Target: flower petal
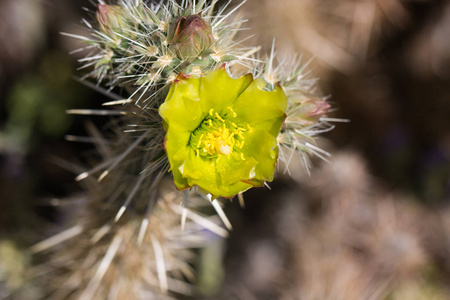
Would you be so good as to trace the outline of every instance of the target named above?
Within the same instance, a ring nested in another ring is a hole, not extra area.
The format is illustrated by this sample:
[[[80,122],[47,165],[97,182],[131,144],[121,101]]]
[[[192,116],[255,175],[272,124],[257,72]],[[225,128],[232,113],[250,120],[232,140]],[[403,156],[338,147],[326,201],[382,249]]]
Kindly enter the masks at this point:
[[[252,180],[255,176],[254,169],[258,163],[254,158],[250,157],[246,158],[235,152],[233,152],[229,157],[225,156],[220,158],[217,162],[217,172],[220,174],[221,184],[227,186],[240,181],[245,180]]]
[[[277,137],[279,134],[282,126],[286,117],[285,113],[284,115],[276,117],[276,118],[260,122],[255,125],[254,124],[254,128],[261,130],[267,131],[269,133],[274,137]]]
[[[208,112],[210,109],[214,109],[219,113],[227,111],[227,107],[230,107],[244,90],[249,86],[253,79],[253,75],[248,74],[236,79],[231,78],[227,73],[224,67],[216,70],[201,78],[200,91],[201,103],[204,111]]]
[[[180,191],[189,187],[187,179],[183,177],[181,171],[179,171],[183,169],[184,158],[187,154],[190,135],[188,132],[184,132],[175,130],[169,130],[166,135],[165,145],[165,149],[168,154],[169,163],[170,163],[174,179],[175,184]]]
[[[255,186],[254,184],[241,181],[240,181],[228,186],[217,186],[215,189],[211,190],[207,190],[199,186],[200,190],[201,191],[205,193],[209,193],[212,195],[212,199],[215,199],[219,197],[231,198],[235,196],[237,194],[241,192],[244,192],[249,189]]]
[[[234,111],[237,113],[236,122],[244,122],[252,124],[256,124],[268,120],[281,117],[284,119],[285,112],[287,107],[287,98],[282,88],[278,84],[273,91],[262,91],[266,84],[263,79],[257,79],[252,82],[238,98],[233,107]]]
[[[213,158],[207,158],[196,154],[195,150],[190,147],[189,146],[189,150],[185,158],[184,163],[183,171],[182,175],[187,179],[190,186],[198,185],[200,187],[212,193],[212,190],[217,190],[217,188],[220,184],[219,181],[220,179],[217,173],[216,168],[216,160]]]
[[[247,190],[255,186],[256,185],[247,182],[241,181],[240,181],[228,186],[227,187],[227,191],[221,195],[219,194],[220,196],[228,198],[231,198],[237,194],[241,192],[245,192]]]
[[[192,131],[200,124],[207,112],[205,114],[201,106],[199,92],[200,78],[193,77],[187,78],[179,76],[179,77],[172,86],[167,97],[165,102],[160,106],[159,111],[162,118],[174,129],[182,131]]]
[[[259,162],[256,166],[255,170],[255,174],[254,178],[258,180],[263,180],[272,181],[275,169],[278,151],[277,146],[277,142],[276,138],[266,131],[258,129],[254,129],[251,133],[247,132],[244,134],[245,138],[245,143],[242,152],[245,157],[252,158]]]

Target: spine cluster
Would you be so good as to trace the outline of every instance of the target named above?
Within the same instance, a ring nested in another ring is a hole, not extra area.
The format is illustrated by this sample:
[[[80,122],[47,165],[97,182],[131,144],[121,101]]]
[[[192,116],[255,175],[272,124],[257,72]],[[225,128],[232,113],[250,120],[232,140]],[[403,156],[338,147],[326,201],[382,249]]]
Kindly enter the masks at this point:
[[[287,97],[286,118],[277,139],[280,159],[288,167],[293,155],[299,155],[308,171],[310,166],[308,155],[314,154],[325,159],[330,155],[315,145],[315,136],[319,133],[332,129],[331,119],[324,117],[330,106],[324,99],[316,96],[315,79],[309,79],[304,66],[295,58],[284,61],[278,60],[274,48],[266,58],[259,53],[260,46],[245,46],[247,38],[240,34],[242,24],[246,21],[236,12],[243,3],[231,8],[231,1],[219,8],[215,6],[218,1],[170,0],[157,4],[140,0],[120,0],[115,4],[105,4],[102,0],[91,14],[90,20],[82,20],[89,32],[84,36],[65,34],[80,39],[85,43],[80,50],[88,54],[80,60],[82,71],[86,71],[82,79],[87,81],[95,79],[98,89],[110,95],[112,99],[104,104],[104,110],[69,110],[72,114],[109,115],[115,118],[108,124],[110,140],[95,128],[89,128],[93,143],[101,156],[100,162],[78,173],[76,180],[83,183],[87,191],[82,211],[88,211],[77,218],[74,214],[70,229],[57,236],[36,245],[32,250],[39,252],[60,248],[50,253],[49,273],[57,275],[51,299],[105,299],[151,299],[171,292],[189,295],[194,294],[192,286],[186,283],[195,276],[190,263],[193,253],[192,248],[204,246],[208,239],[203,228],[225,238],[227,231],[217,224],[216,216],[208,217],[195,211],[212,200],[211,195],[198,194],[197,190],[179,192],[163,178],[169,175],[170,165],[164,149],[166,126],[157,110],[168,96],[170,88],[180,77],[202,77],[222,67],[234,78],[249,73],[265,82],[264,90],[273,91],[280,85]],[[242,139],[237,128],[231,135],[225,126],[218,136],[201,135],[196,144],[211,153],[230,154],[235,144],[239,147]],[[232,226],[215,199],[211,204],[228,230]],[[116,94],[117,89],[123,91],[125,95]],[[234,141],[220,144],[227,138]]]

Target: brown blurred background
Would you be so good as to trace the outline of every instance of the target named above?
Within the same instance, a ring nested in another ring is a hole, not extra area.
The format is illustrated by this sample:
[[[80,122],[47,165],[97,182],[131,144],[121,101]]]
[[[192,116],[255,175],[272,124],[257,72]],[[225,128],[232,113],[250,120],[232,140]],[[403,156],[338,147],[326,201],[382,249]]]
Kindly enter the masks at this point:
[[[409,0],[249,0],[243,7],[255,43],[260,43],[268,53],[274,37],[279,58],[298,52],[305,63],[312,58],[309,68],[311,77],[317,77],[321,95],[328,95],[334,108],[333,117],[351,119],[351,123],[340,123],[318,143],[333,155],[331,165],[317,160],[311,177],[305,176],[300,166],[293,167],[293,179],[281,174],[270,191],[258,189],[246,193],[247,205],[243,211],[234,201],[226,208],[235,229],[223,250],[224,256],[214,251],[209,266],[199,265],[199,290],[213,299],[450,299],[450,5],[449,1]],[[82,33],[81,16],[86,16],[81,6],[93,7],[88,1],[24,0],[2,0],[0,8],[0,298],[38,299],[42,288],[26,284],[24,278],[33,259],[26,252],[27,247],[52,232],[59,232],[66,216],[55,198],[68,196],[80,191],[71,174],[63,168],[61,158],[72,163],[82,163],[83,154],[89,152],[91,146],[64,141],[64,135],[83,135],[85,119],[66,116],[65,109],[98,107],[103,100],[102,96],[76,82],[77,54],[68,54],[80,46],[76,40],[61,36],[60,32]],[[105,119],[93,119],[100,127]]]

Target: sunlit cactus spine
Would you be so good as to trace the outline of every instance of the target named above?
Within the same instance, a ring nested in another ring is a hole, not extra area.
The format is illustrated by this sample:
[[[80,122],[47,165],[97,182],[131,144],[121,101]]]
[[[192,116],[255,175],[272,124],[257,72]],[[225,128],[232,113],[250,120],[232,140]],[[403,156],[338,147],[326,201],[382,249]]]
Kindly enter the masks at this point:
[[[91,53],[79,60],[83,63],[82,68],[94,68],[84,78],[92,77],[111,89],[117,86],[125,88],[128,94],[123,97],[106,90],[113,99],[103,105],[117,108],[99,111],[85,110],[69,110],[69,113],[82,114],[122,115],[120,122],[124,128],[118,130],[124,132],[127,138],[119,140],[110,151],[112,157],[90,170],[79,174],[77,181],[99,173],[98,180],[102,181],[113,170],[127,167],[128,172],[135,175],[136,190],[145,185],[143,181],[151,181],[153,188],[170,167],[164,152],[164,139],[165,133],[162,120],[156,110],[164,101],[171,85],[180,74],[188,76],[203,76],[227,63],[227,69],[238,65],[242,68],[248,68],[254,60],[253,55],[260,47],[244,47],[235,38],[240,26],[245,20],[233,14],[240,5],[228,12],[224,12],[231,1],[218,10],[215,6],[218,1],[182,1],[180,5],[174,1],[158,4],[147,4],[142,1],[121,0],[115,5],[99,4],[95,13],[95,18],[99,25],[91,25],[88,21],[83,20],[90,32],[90,37],[74,36],[88,43]],[[117,217],[119,218],[130,202],[126,200]],[[128,164],[133,159],[133,165]]]
[[[103,105],[120,105],[116,110],[93,112],[82,110],[71,110],[72,113],[83,113],[123,115],[121,123],[126,125],[125,131],[135,142],[115,147],[116,157],[86,173],[82,173],[77,179],[82,179],[104,169],[98,178],[100,182],[113,169],[126,163],[126,158],[138,151],[141,158],[141,167],[138,175],[160,180],[160,176],[152,174],[172,170],[163,147],[167,136],[161,117],[156,111],[167,98],[169,87],[179,84],[180,78],[203,77],[223,66],[233,79],[251,72],[255,80],[265,80],[266,84],[264,91],[274,91],[279,86],[288,99],[285,122],[277,138],[279,151],[275,155],[288,166],[297,152],[308,173],[311,166],[308,156],[312,154],[327,160],[329,154],[315,145],[315,135],[333,128],[330,122],[339,120],[325,117],[331,106],[322,98],[317,96],[315,80],[307,78],[300,61],[279,61],[273,48],[269,57],[264,62],[254,58],[260,47],[245,47],[238,41],[233,40],[243,20],[239,18],[229,22],[230,17],[239,6],[228,12],[224,12],[230,1],[222,9],[215,10],[216,0],[209,4],[205,1],[182,1],[180,5],[173,1],[160,5],[122,0],[116,5],[99,4],[95,15],[99,25],[95,27],[84,21],[90,29],[92,37],[85,38],[93,49],[91,54],[81,60],[85,67],[95,67],[86,77],[92,76],[100,82],[107,81],[106,85],[112,88],[116,86],[125,87],[129,95],[125,100],[119,96]],[[245,182],[253,179],[243,175],[240,179]],[[228,95],[231,102],[239,95]],[[149,151],[139,151],[143,144]],[[260,179],[252,185],[259,186]],[[179,186],[191,186],[195,184],[184,184]],[[263,178],[273,178],[268,174]],[[185,82],[195,82],[189,79]],[[258,105],[257,101],[251,106]],[[214,93],[214,89],[207,92]]]
[[[80,37],[90,44],[91,53],[81,60],[84,64],[82,68],[95,67],[84,78],[93,77],[111,87],[118,86],[125,86],[130,92],[132,101],[138,103],[142,100],[155,100],[150,97],[154,92],[171,83],[179,73],[202,75],[226,62],[246,64],[252,54],[256,52],[258,48],[244,46],[234,39],[240,27],[246,21],[237,16],[230,20],[233,11],[223,14],[230,1],[216,13],[216,1],[182,1],[180,5],[174,0],[159,4],[148,4],[144,1],[136,1],[120,0],[117,5],[99,4],[95,16],[98,26],[91,24],[88,20],[83,20],[90,30],[90,37]]]
[[[90,169],[77,168],[77,181],[83,181],[87,193],[84,213],[74,220],[68,230],[33,247],[35,253],[54,248],[50,255],[50,271],[61,275],[55,279],[53,298],[58,299],[73,298],[90,299],[94,297],[124,299],[129,291],[131,300],[171,294],[167,291],[190,295],[192,290],[181,283],[193,277],[189,262],[191,248],[206,245],[200,226],[224,238],[228,231],[195,212],[199,201],[211,204],[227,229],[232,228],[216,197],[232,198],[236,195],[242,200],[242,193],[251,188],[265,185],[274,179],[275,170],[280,160],[289,166],[292,156],[297,153],[309,170],[308,153],[324,157],[327,153],[314,145],[314,135],[332,128],[326,115],[330,105],[316,94],[314,80],[307,79],[300,62],[282,61],[276,63],[274,48],[267,60],[256,59],[259,47],[244,46],[235,37],[244,20],[233,15],[240,5],[226,12],[231,0],[218,10],[215,5],[218,1],[169,1],[159,4],[142,1],[120,0],[116,5],[100,2],[92,16],[95,25],[83,20],[89,31],[89,37],[71,35],[86,42],[89,53],[81,60],[83,69],[93,69],[81,79],[94,79],[99,84],[95,87],[111,97],[102,110],[78,109],[68,111],[75,114],[117,116],[107,125],[108,133],[100,132],[93,126],[88,126],[90,139],[102,159]],[[166,189],[163,179],[171,174],[175,184]],[[86,141],[85,137],[70,136],[70,140]],[[122,91],[125,95],[116,95],[115,91]]]
[[[274,42],[270,53],[263,59],[254,62],[252,70],[254,76],[264,79],[267,83],[265,89],[271,91],[277,86],[281,86],[286,94],[288,103],[286,111],[286,118],[277,139],[280,153],[278,159],[283,163],[284,171],[290,173],[289,166],[294,158],[299,159],[305,170],[309,175],[312,164],[310,158],[312,156],[316,156],[323,160],[328,161],[331,155],[317,145],[316,139],[319,134],[330,131],[335,127],[332,123],[337,122],[346,122],[349,120],[337,118],[332,118],[328,116],[331,106],[327,101],[326,97],[321,96],[317,84],[317,79],[313,77],[307,69],[309,62],[303,63],[297,55],[281,59],[277,55]]]
[[[174,1],[158,4],[147,4],[142,1],[121,0],[115,5],[99,4],[95,13],[96,25],[91,25],[88,21],[83,20],[90,32],[89,37],[74,36],[87,43],[92,52],[80,60],[83,64],[82,68],[94,68],[82,78],[92,77],[110,87],[125,87],[127,94],[123,97],[106,90],[113,100],[102,104],[108,107],[115,105],[115,109],[101,110],[69,110],[69,113],[80,114],[117,115],[121,116],[116,125],[109,126],[119,138],[109,142],[111,147],[103,157],[103,161],[93,168],[79,174],[75,180],[79,181],[95,175],[100,183],[112,172],[118,172],[131,177],[132,192],[125,199],[115,218],[119,219],[141,190],[145,188],[154,188],[170,168],[164,149],[165,130],[162,119],[156,110],[164,101],[171,85],[182,74],[186,77],[200,77],[226,64],[227,70],[238,65],[243,69],[250,67],[255,60],[252,56],[260,47],[246,47],[234,39],[241,25],[245,20],[233,14],[240,5],[228,12],[224,12],[231,1],[218,10],[215,6],[217,1],[182,1],[180,5]]]
[[[83,182],[87,195],[63,200],[71,203],[70,207],[69,228],[33,246],[31,250],[36,253],[43,253],[47,263],[36,267],[33,271],[43,276],[40,282],[45,282],[42,299],[176,299],[178,295],[190,296],[196,298],[197,292],[194,284],[196,271],[193,265],[196,259],[196,249],[204,247],[213,239],[227,236],[228,232],[217,224],[216,218],[206,216],[194,211],[210,204],[194,193],[190,193],[190,208],[187,212],[187,217],[182,228],[179,223],[184,209],[178,205],[187,195],[177,192],[168,181],[160,183],[157,188],[141,193],[134,209],[117,222],[111,219],[109,212],[116,213],[119,204],[107,201],[118,196],[112,187],[124,179],[120,177],[116,177],[101,187],[90,179]],[[149,202],[147,206],[140,207],[144,200]]]

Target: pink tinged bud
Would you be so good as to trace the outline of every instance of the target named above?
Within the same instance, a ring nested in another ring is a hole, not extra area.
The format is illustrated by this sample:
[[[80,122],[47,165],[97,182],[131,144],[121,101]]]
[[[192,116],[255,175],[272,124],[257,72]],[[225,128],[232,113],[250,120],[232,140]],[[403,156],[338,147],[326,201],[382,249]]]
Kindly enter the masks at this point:
[[[299,108],[298,115],[301,119],[312,122],[317,122],[320,118],[321,117],[326,114],[331,106],[326,101],[319,98],[312,98],[302,103]]]
[[[204,51],[210,48],[214,41],[211,25],[200,17],[200,15],[190,15],[186,17],[182,16],[173,21],[169,29],[168,36],[169,45],[170,49],[183,58],[193,58],[199,56]]]
[[[122,15],[122,7],[115,5],[111,5],[99,4],[98,9],[96,13],[96,17],[98,22],[100,26],[100,30],[105,33],[112,34],[117,31],[121,31],[121,28],[125,27],[126,23],[125,19]]]

